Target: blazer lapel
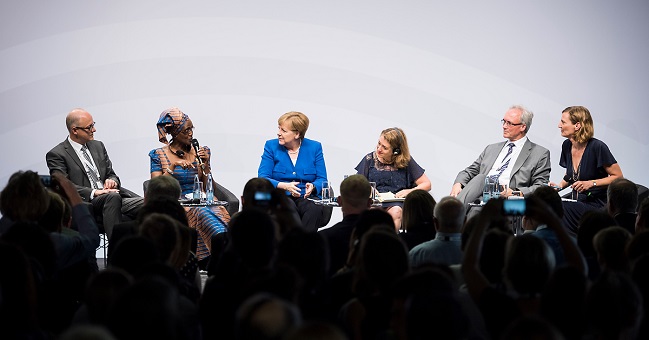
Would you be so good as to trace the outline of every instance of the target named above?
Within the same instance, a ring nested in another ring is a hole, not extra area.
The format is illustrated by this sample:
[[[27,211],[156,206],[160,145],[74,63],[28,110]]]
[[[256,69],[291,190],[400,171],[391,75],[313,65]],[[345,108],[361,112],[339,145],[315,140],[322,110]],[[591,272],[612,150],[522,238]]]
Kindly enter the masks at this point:
[[[498,156],[500,153],[506,142],[502,142],[497,144],[497,148],[494,149],[493,152],[487,153],[485,156],[486,160],[485,158],[484,164],[488,164],[488,168],[487,166],[484,173],[487,175],[497,161]]]
[[[532,148],[532,144],[529,139],[527,139],[511,171],[511,176],[513,179],[513,175],[519,170],[530,155],[531,153]]]
[[[73,160],[77,165],[82,172],[85,173],[85,169],[83,165],[76,152],[68,140],[66,139],[64,142],[64,147],[66,152]]]

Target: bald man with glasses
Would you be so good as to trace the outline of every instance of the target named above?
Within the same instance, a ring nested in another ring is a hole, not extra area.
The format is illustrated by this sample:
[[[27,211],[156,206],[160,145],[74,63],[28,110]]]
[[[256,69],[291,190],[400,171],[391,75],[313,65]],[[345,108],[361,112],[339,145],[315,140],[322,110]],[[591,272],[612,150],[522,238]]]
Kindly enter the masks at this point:
[[[61,173],[74,184],[83,200],[92,204],[95,216],[99,215],[103,217],[103,225],[107,235],[110,239],[114,225],[121,222],[122,214],[135,218],[138,210],[143,205],[143,199],[130,191],[121,187],[119,178],[114,171],[110,159],[103,143],[94,139],[95,123],[90,113],[83,109],[74,109],[66,116],[66,125],[70,135],[46,154],[46,161],[51,175],[56,172]]]
[[[458,173],[451,191],[450,196],[456,197],[466,204],[474,203],[482,197],[483,190],[486,177],[498,177],[501,184],[506,183],[508,187],[505,196],[517,195],[526,196],[540,186],[545,185],[549,182],[551,167],[549,150],[530,141],[526,135],[532,123],[533,113],[521,105],[516,105],[509,108],[501,121],[505,140],[494,144],[488,145],[476,160],[468,167]]]

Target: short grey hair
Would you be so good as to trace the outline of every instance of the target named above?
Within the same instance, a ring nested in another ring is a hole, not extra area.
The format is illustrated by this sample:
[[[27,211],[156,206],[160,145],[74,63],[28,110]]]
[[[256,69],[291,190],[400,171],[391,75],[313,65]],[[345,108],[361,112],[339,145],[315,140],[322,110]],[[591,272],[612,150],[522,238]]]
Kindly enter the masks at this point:
[[[521,110],[522,114],[521,115],[521,122],[526,125],[525,133],[527,134],[532,124],[532,119],[533,121],[534,114],[532,111],[521,105],[514,105],[509,108],[512,109],[516,109]]]
[[[146,200],[152,200],[156,198],[163,197],[167,197],[176,200],[180,197],[181,193],[181,187],[177,179],[171,176],[165,176],[161,175],[152,178],[149,182],[145,196]]]
[[[444,228],[444,231],[453,230],[459,232],[464,224],[466,215],[466,209],[461,200],[451,196],[446,196],[437,203],[434,209],[434,216],[438,221],[440,228]]]

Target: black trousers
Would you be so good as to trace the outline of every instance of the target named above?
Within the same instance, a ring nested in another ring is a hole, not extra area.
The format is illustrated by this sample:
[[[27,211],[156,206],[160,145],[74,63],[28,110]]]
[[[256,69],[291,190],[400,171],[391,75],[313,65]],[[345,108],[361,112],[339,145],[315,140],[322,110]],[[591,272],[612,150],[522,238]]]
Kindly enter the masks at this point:
[[[122,214],[134,219],[136,218],[138,210],[143,204],[143,198],[139,197],[129,198],[122,198],[119,193],[108,193],[93,197],[91,202],[93,206],[95,216],[102,216],[102,223],[105,231],[109,239],[110,239],[114,225],[122,222]]]
[[[297,212],[301,219],[302,225],[306,231],[315,232],[322,226],[323,214],[324,206],[320,205],[316,205],[313,201],[300,197],[296,198],[291,196],[289,196],[296,207]]]

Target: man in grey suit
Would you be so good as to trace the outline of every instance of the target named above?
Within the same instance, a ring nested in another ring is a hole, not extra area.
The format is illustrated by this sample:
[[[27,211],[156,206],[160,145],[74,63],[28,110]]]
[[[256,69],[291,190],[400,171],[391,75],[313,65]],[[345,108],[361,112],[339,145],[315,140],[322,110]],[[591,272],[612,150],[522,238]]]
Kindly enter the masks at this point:
[[[509,108],[502,119],[503,135],[506,141],[488,145],[476,160],[467,168],[459,172],[454,182],[450,195],[456,197],[466,204],[473,203],[482,196],[485,177],[490,176],[498,176],[500,184],[508,184],[506,196],[516,195],[525,196],[540,186],[548,184],[551,169],[550,154],[547,149],[532,142],[526,136],[532,123],[533,113],[521,105],[516,105]]]
[[[66,125],[70,135],[46,154],[46,161],[51,175],[56,172],[61,173],[74,184],[83,200],[92,204],[95,215],[102,215],[104,228],[109,239],[114,225],[121,222],[122,213],[134,218],[143,202],[141,198],[128,190],[120,187],[120,180],[114,171],[107,152],[102,142],[94,140],[95,123],[91,114],[82,109],[74,109],[66,116]]]

